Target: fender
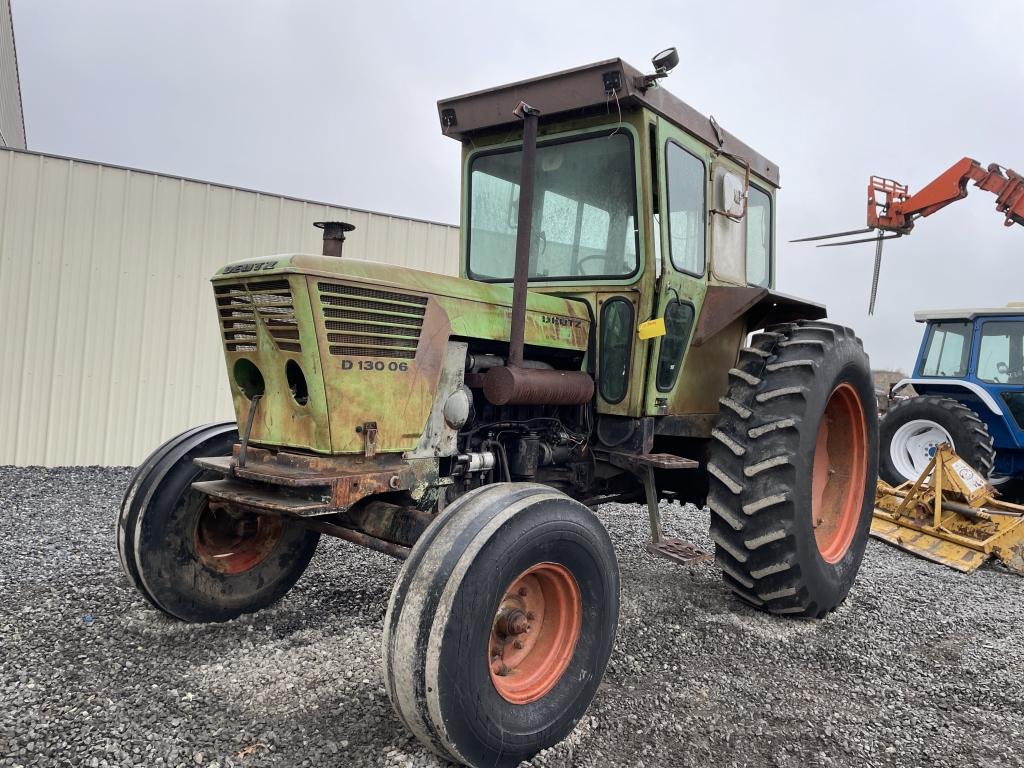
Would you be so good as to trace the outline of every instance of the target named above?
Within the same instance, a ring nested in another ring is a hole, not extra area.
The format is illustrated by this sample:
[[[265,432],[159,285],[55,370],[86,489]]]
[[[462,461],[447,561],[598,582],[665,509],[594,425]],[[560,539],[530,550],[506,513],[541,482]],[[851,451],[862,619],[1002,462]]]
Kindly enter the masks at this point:
[[[978,384],[973,382],[957,379],[911,378],[904,378],[891,387],[890,392],[894,392],[905,386],[919,384],[935,386],[958,387],[969,391],[980,399],[989,409],[993,413],[1001,417],[1005,415],[991,394]]]

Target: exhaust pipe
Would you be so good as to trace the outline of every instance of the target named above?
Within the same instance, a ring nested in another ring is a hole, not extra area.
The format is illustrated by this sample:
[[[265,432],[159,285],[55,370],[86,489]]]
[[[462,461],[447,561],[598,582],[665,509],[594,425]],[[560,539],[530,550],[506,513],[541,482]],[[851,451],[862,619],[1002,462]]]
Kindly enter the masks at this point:
[[[345,233],[355,230],[355,225],[346,222],[330,221],[322,221],[320,222],[314,222],[314,226],[323,230],[323,239],[322,254],[326,256],[341,258],[342,254],[343,245],[345,238]]]
[[[525,330],[525,322],[532,230],[535,162],[539,111],[521,101],[514,113],[523,120],[523,135],[521,155],[520,189],[513,283],[513,293],[508,363],[510,367],[522,367]]]
[[[494,405],[578,405],[591,401],[594,391],[594,380],[585,372],[524,368],[525,327],[532,229],[534,187],[539,111],[522,101],[514,111],[515,116],[523,120],[523,135],[521,156],[520,187],[510,329],[509,351],[505,366],[491,367],[484,376],[483,387],[485,398]]]

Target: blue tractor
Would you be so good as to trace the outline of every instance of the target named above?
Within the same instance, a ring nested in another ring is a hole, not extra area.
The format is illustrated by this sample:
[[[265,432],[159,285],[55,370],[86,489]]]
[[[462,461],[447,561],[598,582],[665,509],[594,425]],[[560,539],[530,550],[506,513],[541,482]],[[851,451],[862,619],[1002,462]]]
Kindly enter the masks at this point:
[[[916,479],[923,472],[939,443],[950,443],[958,455],[998,485],[1008,480],[1024,480],[1024,303],[1011,303],[1006,308],[928,311],[915,313],[915,319],[927,326],[912,377],[901,380],[891,388],[891,395],[910,385],[918,396],[897,400],[880,421],[880,477],[893,485]]]

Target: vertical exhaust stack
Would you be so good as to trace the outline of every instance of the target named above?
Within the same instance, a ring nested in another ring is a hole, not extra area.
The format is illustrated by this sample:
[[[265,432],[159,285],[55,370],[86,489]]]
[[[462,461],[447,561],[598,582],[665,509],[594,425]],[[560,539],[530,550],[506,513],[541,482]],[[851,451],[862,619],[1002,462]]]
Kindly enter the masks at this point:
[[[510,367],[522,367],[527,290],[532,233],[535,162],[539,111],[522,101],[515,110],[515,114],[523,120],[523,142],[521,154],[520,189],[513,285],[513,296],[508,363]]]
[[[515,115],[523,121],[523,137],[521,157],[520,186],[508,359],[506,365],[489,369],[484,376],[483,387],[485,398],[494,405],[520,405],[535,404],[558,405],[578,405],[591,401],[594,391],[594,380],[585,372],[527,368],[523,367],[530,253],[532,245],[532,229],[534,188],[539,110],[521,101],[514,111]]]
[[[314,226],[323,230],[323,238],[322,255],[327,256],[340,258],[342,255],[343,244],[345,239],[345,233],[355,230],[355,225],[346,222],[330,221],[322,221],[320,222],[314,222]]]

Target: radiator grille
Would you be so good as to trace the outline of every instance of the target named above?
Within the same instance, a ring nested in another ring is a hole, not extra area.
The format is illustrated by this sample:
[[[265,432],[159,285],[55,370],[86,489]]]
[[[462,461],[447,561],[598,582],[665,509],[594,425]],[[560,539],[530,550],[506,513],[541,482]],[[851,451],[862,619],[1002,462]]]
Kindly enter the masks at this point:
[[[215,293],[225,346],[228,351],[256,351],[258,339],[256,327],[257,320],[261,321],[280,350],[299,353],[301,349],[299,331],[294,309],[291,289],[287,280],[250,280],[236,283],[215,285]]]
[[[426,309],[427,297],[329,282],[319,282],[318,286],[326,326],[330,353],[334,355],[414,359]]]

